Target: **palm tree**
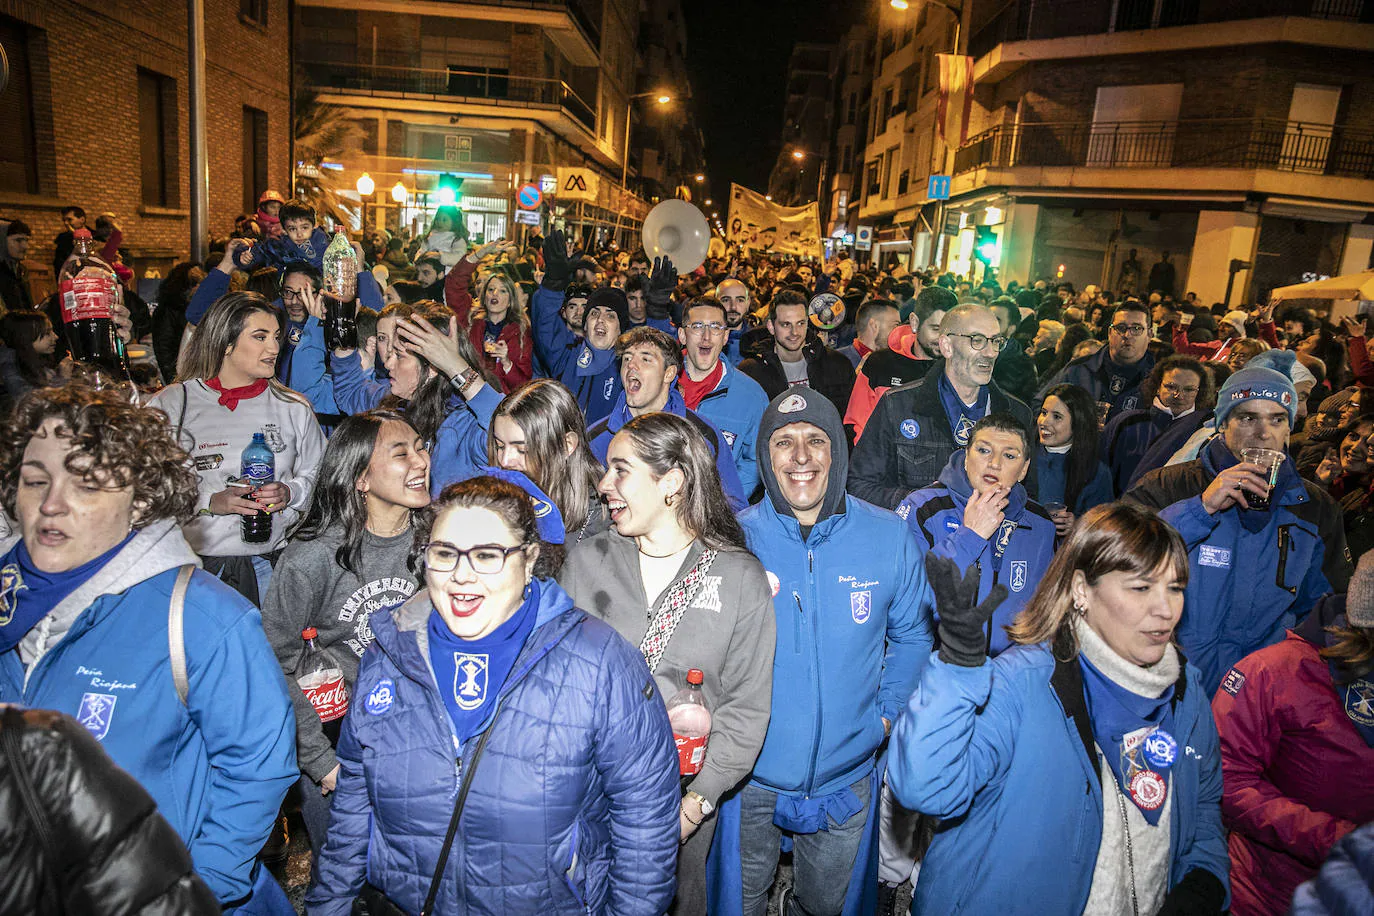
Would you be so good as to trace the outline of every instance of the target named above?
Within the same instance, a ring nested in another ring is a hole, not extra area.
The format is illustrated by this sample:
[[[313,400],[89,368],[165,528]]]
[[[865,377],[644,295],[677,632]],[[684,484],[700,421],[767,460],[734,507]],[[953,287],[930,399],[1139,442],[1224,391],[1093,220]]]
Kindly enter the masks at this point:
[[[358,213],[359,205],[339,193],[345,188],[338,178],[339,170],[323,167],[325,162],[338,163],[356,149],[357,126],[345,116],[343,107],[319,102],[319,92],[307,82],[303,75],[298,74],[296,81],[294,128],[296,159],[294,196],[311,204],[321,218],[328,217],[337,224],[350,225]]]

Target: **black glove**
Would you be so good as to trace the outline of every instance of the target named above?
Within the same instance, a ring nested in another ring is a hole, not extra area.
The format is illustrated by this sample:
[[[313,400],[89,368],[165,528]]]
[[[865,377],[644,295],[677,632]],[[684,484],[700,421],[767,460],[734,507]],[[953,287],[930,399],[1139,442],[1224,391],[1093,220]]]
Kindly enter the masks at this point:
[[[647,313],[649,317],[659,320],[670,318],[671,297],[678,280],[678,274],[669,257],[665,255],[654,259],[646,297]]]
[[[996,609],[1007,596],[1007,589],[1000,583],[996,584],[981,604],[976,604],[979,587],[980,573],[976,563],[962,576],[955,561],[929,552],[925,559],[927,576],[935,595],[939,618],[938,633],[940,641],[939,657],[947,663],[968,667],[979,667],[986,661],[988,644],[985,628]]]
[[[1176,886],[1168,892],[1157,916],[1214,916],[1221,913],[1225,897],[1225,887],[1217,876],[1202,868],[1195,868],[1184,876]]]
[[[566,288],[571,278],[573,261],[568,252],[565,234],[560,230],[553,230],[544,239],[542,251],[545,267],[545,272],[541,283],[544,288],[560,292]]]

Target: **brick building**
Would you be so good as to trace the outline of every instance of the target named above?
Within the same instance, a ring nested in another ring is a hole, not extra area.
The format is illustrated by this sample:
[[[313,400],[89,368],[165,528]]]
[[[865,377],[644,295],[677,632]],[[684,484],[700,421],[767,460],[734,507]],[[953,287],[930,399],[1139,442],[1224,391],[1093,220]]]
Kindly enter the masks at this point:
[[[116,213],[136,275],[160,275],[189,254],[189,143],[186,3],[169,0],[123,0],[114,4],[87,0],[0,0],[0,38],[10,62],[10,83],[0,96],[0,123],[5,125],[6,141],[0,145],[0,215],[21,218],[34,229],[28,267],[40,295],[52,282],[52,240],[62,229],[60,208],[71,203],[85,208],[90,224],[102,211]],[[227,235],[237,214],[251,211],[262,189],[289,189],[290,81],[287,0],[205,0],[208,165],[209,169],[208,225],[212,234]]]

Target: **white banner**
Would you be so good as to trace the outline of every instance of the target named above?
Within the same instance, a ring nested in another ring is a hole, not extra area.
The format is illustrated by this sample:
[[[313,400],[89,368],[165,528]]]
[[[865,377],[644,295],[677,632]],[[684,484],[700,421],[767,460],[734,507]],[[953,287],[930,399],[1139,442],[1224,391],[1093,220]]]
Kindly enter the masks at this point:
[[[731,244],[739,244],[748,249],[822,258],[823,250],[820,236],[818,203],[813,202],[800,207],[784,207],[765,199],[764,195],[732,183],[726,230],[726,237]]]

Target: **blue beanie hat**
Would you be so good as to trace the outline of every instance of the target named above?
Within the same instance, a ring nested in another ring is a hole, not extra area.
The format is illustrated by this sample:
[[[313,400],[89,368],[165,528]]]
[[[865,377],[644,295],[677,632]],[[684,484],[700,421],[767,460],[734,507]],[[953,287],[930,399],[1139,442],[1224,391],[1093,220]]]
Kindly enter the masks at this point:
[[[565,526],[560,511],[548,496],[524,473],[493,466],[481,468],[478,475],[490,476],[514,484],[529,493],[535,514],[538,533],[541,540],[550,544],[563,544],[565,540]]]
[[[1296,391],[1292,381],[1284,374],[1274,369],[1254,366],[1252,362],[1230,376],[1220,389],[1215,410],[1216,428],[1222,429],[1231,410],[1240,404],[1253,399],[1264,399],[1281,405],[1289,413],[1290,429],[1296,421],[1297,403]]]
[[[1246,362],[1244,368],[1261,368],[1272,369],[1292,379],[1293,367],[1296,361],[1296,353],[1290,350],[1271,348],[1256,355]]]

